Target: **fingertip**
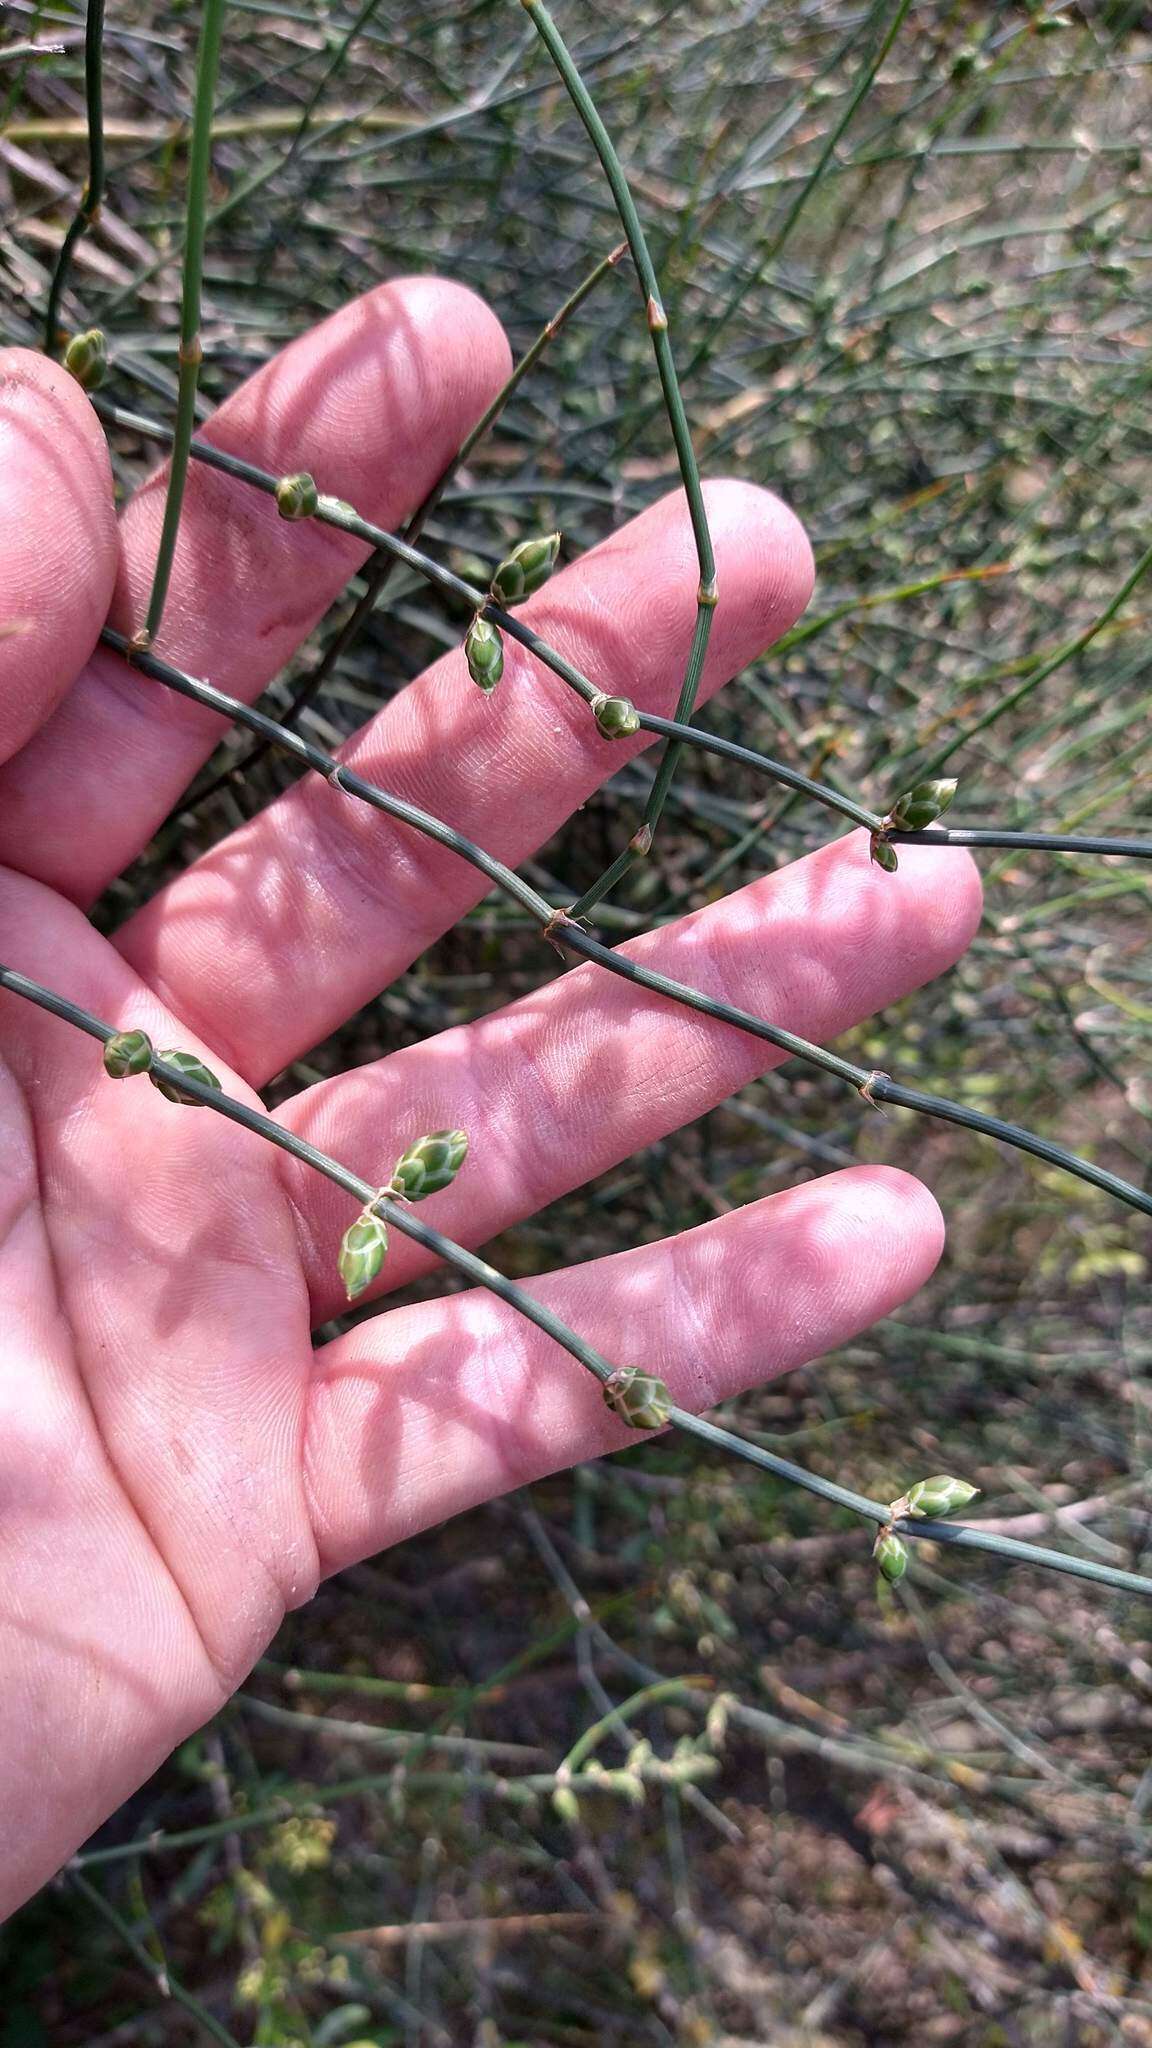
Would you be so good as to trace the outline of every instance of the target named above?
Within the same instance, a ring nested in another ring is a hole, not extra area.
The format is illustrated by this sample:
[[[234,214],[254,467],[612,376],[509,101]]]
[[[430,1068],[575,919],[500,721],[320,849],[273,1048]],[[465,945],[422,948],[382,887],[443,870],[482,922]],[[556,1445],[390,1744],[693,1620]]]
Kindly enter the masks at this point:
[[[75,680],[92,651],[107,614],[117,566],[117,536],[108,450],[98,419],[76,381],[56,361],[22,348],[0,350],[0,671],[0,761],[12,755],[45,720]]]
[[[855,1234],[862,1256],[868,1244],[878,1249],[889,1267],[888,1287],[901,1290],[893,1296],[893,1307],[913,1294],[931,1277],[943,1253],[946,1236],[945,1218],[932,1191],[909,1171],[885,1164],[865,1164],[836,1175],[843,1204],[841,1215],[845,1229]]]
[[[971,853],[966,848],[908,844],[897,847],[899,866],[895,877],[886,875],[870,862],[879,883],[896,882],[904,899],[915,902],[924,940],[940,963],[935,972],[953,964],[966,950],[979,927],[983,912],[983,886],[981,874]],[[866,834],[858,838],[867,849]]]

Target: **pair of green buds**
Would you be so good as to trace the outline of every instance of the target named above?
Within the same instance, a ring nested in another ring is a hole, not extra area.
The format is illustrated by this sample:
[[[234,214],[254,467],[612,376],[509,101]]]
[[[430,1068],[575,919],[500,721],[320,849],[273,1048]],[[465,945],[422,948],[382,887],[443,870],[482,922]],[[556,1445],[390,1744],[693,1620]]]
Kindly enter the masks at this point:
[[[537,592],[550,577],[558,557],[561,535],[555,532],[547,536],[529,539],[519,544],[495,571],[489,590],[490,601],[506,609]],[[480,612],[475,613],[463,644],[470,678],[486,696],[491,696],[502,679],[504,668],[503,639],[497,627]],[[601,736],[610,739],[632,736],[639,728],[639,716],[629,699],[598,693],[590,703]]]
[[[552,574],[559,552],[561,537],[559,532],[521,542],[500,564],[492,578],[489,593],[490,600],[506,609],[526,598],[542,587]],[[470,677],[486,696],[492,694],[502,678],[504,666],[503,642],[499,630],[478,611],[465,637],[465,655]]]
[[[967,1506],[980,1490],[969,1483],[949,1475],[940,1474],[919,1481],[890,1506],[891,1522],[900,1517],[940,1519]],[[880,1575],[890,1583],[898,1582],[905,1575],[909,1559],[908,1546],[889,1523],[882,1528],[875,1541],[873,1553]]]
[[[184,1092],[168,1075],[155,1071],[152,1064],[155,1060],[205,1086],[219,1090],[221,1082],[197,1055],[178,1049],[155,1051],[148,1034],[141,1030],[130,1030],[114,1034],[105,1042],[103,1056],[105,1070],[112,1079],[123,1079],[145,1072],[156,1089],[169,1101],[191,1107],[204,1106],[196,1097]]]
[[[871,860],[887,872],[896,872],[898,868],[897,852],[885,835],[891,831],[923,831],[942,816],[952,803],[957,789],[957,779],[947,778],[926,781],[901,794],[883,820],[880,829],[872,834],[870,845]]]
[[[387,1197],[415,1202],[441,1191],[452,1183],[464,1163],[468,1147],[467,1133],[456,1128],[426,1134],[408,1147],[398,1160],[389,1183],[380,1192],[374,1201]],[[349,1303],[362,1294],[380,1272],[388,1249],[387,1222],[376,1213],[375,1203],[367,1205],[344,1234],[337,1265]]]
[[[104,381],[108,368],[108,356],[104,333],[98,327],[73,335],[65,349],[63,360],[65,370],[87,391],[95,390]]]

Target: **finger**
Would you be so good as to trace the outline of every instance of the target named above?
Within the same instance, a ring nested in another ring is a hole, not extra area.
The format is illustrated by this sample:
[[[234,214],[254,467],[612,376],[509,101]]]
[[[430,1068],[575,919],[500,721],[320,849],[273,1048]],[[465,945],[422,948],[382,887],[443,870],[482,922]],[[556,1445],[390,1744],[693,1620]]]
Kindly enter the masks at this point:
[[[470,292],[439,279],[419,278],[389,284],[348,306],[293,344],[241,387],[202,430],[202,437],[275,473],[310,470],[322,490],[350,499],[371,521],[396,526],[437,478],[508,372],[508,345],[494,316]],[[220,719],[167,693],[103,648],[15,770],[0,772],[0,859],[86,902],[136,854],[221,736]],[[156,649],[168,659],[250,701],[281,668],[369,552],[364,545],[313,522],[285,523],[270,498],[195,462],[190,469],[168,603]],[[114,621],[129,633],[141,624],[147,604],[168,480],[164,468],[137,492],[121,523],[122,557],[114,607]]]
[[[470,1156],[456,1183],[436,1197],[431,1219],[448,1235],[475,1246],[711,1108],[786,1057],[760,1040],[644,992],[588,964],[499,1012],[308,1090],[279,1112],[290,1128],[379,1186],[400,1152],[424,1131],[461,1126],[470,1134]],[[699,912],[621,947],[622,953],[822,1044],[948,968],[963,951],[980,920],[981,890],[975,866],[965,853],[902,846],[899,873],[887,876],[869,862],[867,835],[855,834]],[[337,1245],[352,1218],[347,1197],[311,1171],[288,1162],[290,1191],[301,1225],[316,1323],[343,1306],[336,1270]],[[432,1261],[395,1234],[385,1270],[387,1286],[403,1286]]]
[[[639,1440],[606,1412],[598,1385],[567,1353],[504,1304],[481,1292],[468,1292],[373,1317],[319,1352],[306,1440],[306,1481],[322,1567],[327,1573],[471,1506],[571,1464]],[[665,1379],[676,1403],[697,1411],[813,1358],[846,1340],[906,1300],[931,1274],[943,1244],[943,1224],[934,1200],[918,1182],[895,1170],[873,1167],[835,1174],[674,1238],[531,1281],[526,1288],[616,1364],[634,1364]]]
[[[124,955],[254,1081],[264,1080],[359,1008],[486,892],[488,882],[456,856],[312,775],[200,861],[141,911],[119,937]],[[640,745],[602,740],[586,705],[520,647],[508,641],[504,679],[490,700],[470,684],[461,652],[446,655],[375,718],[340,755],[356,772],[439,816],[510,864],[536,849]],[[604,688],[664,713],[674,706],[695,622],[698,570],[684,498],[678,493],[653,507],[561,575],[525,609],[525,618]],[[710,695],[791,624],[811,594],[812,560],[803,530],[777,499],[753,486],[728,482],[707,489],[721,591],[701,692]]]
[[[0,762],[8,759],[49,715],[80,673],[104,623],[116,575],[117,545],[110,464],[100,424],[76,381],[58,363],[24,348],[0,349]]]

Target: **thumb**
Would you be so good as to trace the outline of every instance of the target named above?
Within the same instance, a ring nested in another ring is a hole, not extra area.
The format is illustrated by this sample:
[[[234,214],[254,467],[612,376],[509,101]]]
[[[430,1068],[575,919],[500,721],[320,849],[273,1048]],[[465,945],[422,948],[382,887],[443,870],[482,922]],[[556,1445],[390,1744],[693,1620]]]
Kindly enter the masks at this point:
[[[47,718],[83,668],[105,620],[116,573],[118,545],[108,453],[98,419],[77,383],[60,365],[27,349],[0,349],[0,762],[12,755]]]

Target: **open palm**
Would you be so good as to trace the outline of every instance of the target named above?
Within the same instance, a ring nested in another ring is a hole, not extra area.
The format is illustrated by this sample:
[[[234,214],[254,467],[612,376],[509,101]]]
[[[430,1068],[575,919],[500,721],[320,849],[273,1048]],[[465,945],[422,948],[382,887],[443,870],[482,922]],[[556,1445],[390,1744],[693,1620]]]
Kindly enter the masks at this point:
[[[18,1904],[242,1679],[290,1606],[308,1598],[322,1575],[481,1499],[626,1439],[574,1362],[500,1303],[468,1293],[374,1317],[317,1352],[309,1332],[341,1307],[335,1250],[354,1208],[338,1190],[225,1120],[171,1105],[141,1082],[109,1083],[92,1042],[7,995],[0,998],[0,1614],[2,1908]],[[142,618],[162,507],[163,478],[144,486],[116,526],[103,434],[79,389],[42,357],[0,352],[0,626],[0,849],[0,958],[161,1047],[198,1049],[232,1092],[247,1097],[387,985],[478,898],[475,871],[312,776],[200,859],[106,942],[84,909],[140,850],[220,736],[220,722],[92,647],[107,615],[128,631]],[[768,1048],[584,966],[503,1011],[306,1091],[280,1111],[285,1121],[376,1184],[421,1131],[462,1124],[473,1150],[431,1220],[473,1245],[710,1107],[773,1062]],[[914,1292],[938,1258],[942,1229],[932,1196],[904,1174],[859,1167],[762,1202],[678,1237],[532,1283],[611,1359],[658,1370],[684,1405],[701,1407],[835,1345]],[[507,343],[485,306],[452,284],[421,278],[380,289],[295,344],[222,407],[206,436],[278,473],[304,468],[375,521],[394,528],[434,481],[508,372]],[[650,963],[822,1041],[945,968],[965,946],[979,913],[979,886],[966,855],[903,849],[898,877],[879,876],[856,834],[629,947]],[[362,728],[342,757],[515,864],[543,843],[626,755],[531,657],[509,643],[504,681],[489,702],[451,653]],[[160,652],[238,696],[254,699],[341,589],[365,551],[332,530],[284,524],[269,501],[202,467],[193,470]],[[590,675],[651,710],[671,710],[695,616],[695,559],[683,500],[670,496],[555,579],[525,614]],[[810,551],[793,517],[764,491],[724,482],[708,489],[721,592],[704,689],[711,693],[788,628],[810,594]],[[394,1241],[385,1282],[408,1282],[426,1261],[413,1244]]]

